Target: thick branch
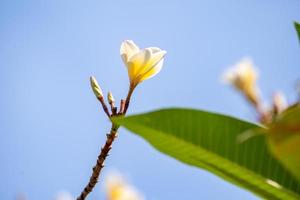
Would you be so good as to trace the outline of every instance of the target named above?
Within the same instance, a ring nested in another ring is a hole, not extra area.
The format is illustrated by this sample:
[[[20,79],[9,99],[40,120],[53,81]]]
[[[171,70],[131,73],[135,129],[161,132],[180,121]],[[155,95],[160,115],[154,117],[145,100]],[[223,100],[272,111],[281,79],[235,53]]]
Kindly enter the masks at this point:
[[[77,199],[78,200],[85,200],[86,196],[92,191],[98,181],[99,176],[101,171],[104,166],[104,162],[111,148],[112,144],[114,140],[117,136],[117,131],[118,127],[114,125],[113,124],[109,134],[107,134],[107,137],[105,145],[102,147],[100,155],[98,157],[96,164],[93,168],[93,172],[91,177],[90,178],[89,182],[84,189],[80,195]]]

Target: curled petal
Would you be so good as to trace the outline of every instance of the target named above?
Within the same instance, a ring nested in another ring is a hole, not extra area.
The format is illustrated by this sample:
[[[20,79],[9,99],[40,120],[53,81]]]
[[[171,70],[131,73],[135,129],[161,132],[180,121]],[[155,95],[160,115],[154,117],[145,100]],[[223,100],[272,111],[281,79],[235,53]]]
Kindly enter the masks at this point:
[[[149,50],[151,52],[150,55],[150,59],[148,59],[146,63],[145,63],[137,69],[136,74],[136,76],[140,76],[147,73],[149,71],[154,67],[162,60],[166,53],[166,51],[162,51],[160,50],[155,53],[153,53],[152,49],[147,48],[146,50]]]
[[[161,71],[163,65],[164,59],[162,58],[157,64],[152,67],[149,71],[142,75],[142,79],[141,77],[140,81],[143,81],[147,79],[151,78]]]
[[[156,47],[150,47],[146,49],[150,49],[153,54],[157,53],[158,52],[162,51],[160,48]]]
[[[134,80],[137,76],[140,70],[141,71],[147,64],[151,58],[151,52],[149,49],[145,49],[140,51],[139,52],[131,57],[130,58],[128,61],[128,66],[127,64],[128,72],[130,80]]]
[[[131,57],[135,54],[139,52],[140,49],[139,48],[132,40],[124,40],[126,41],[122,42],[120,50],[120,54],[122,58],[124,63],[127,64],[130,57]]]

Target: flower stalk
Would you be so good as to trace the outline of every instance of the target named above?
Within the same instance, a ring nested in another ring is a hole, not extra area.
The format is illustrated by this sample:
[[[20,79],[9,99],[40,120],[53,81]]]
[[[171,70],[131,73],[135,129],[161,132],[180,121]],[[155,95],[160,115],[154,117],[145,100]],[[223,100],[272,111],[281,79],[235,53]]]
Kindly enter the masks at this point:
[[[127,112],[130,102],[132,94],[136,86],[137,85],[133,86],[135,85],[131,85],[129,88],[128,92],[124,105],[124,109],[122,113],[123,114],[125,115]]]

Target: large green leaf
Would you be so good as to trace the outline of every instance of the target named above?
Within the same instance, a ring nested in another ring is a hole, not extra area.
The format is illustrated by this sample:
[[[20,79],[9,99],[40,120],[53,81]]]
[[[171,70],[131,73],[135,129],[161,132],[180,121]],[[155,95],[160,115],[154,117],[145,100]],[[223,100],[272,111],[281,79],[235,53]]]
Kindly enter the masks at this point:
[[[273,158],[269,152],[263,136],[254,137],[243,143],[237,143],[237,136],[241,133],[249,129],[262,128],[257,125],[230,117],[218,114],[196,110],[188,109],[165,109],[148,113],[131,116],[125,118],[119,117],[113,119],[114,122],[127,128],[145,139],[158,150],[173,157],[181,162],[208,170],[213,173],[235,184],[245,188],[267,199],[300,199],[300,183],[286,170],[281,165],[277,160]]]

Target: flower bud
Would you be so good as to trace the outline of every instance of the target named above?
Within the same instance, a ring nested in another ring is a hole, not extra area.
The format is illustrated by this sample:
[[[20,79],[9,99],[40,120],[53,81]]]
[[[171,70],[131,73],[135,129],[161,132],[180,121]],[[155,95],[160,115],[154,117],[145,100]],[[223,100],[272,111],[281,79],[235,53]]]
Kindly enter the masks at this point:
[[[108,92],[108,98],[107,96],[109,104],[113,104],[115,101],[115,100],[111,92]]]
[[[102,91],[96,79],[92,76],[91,75],[90,80],[91,86],[94,93],[97,98],[102,98],[103,96],[103,95]]]

